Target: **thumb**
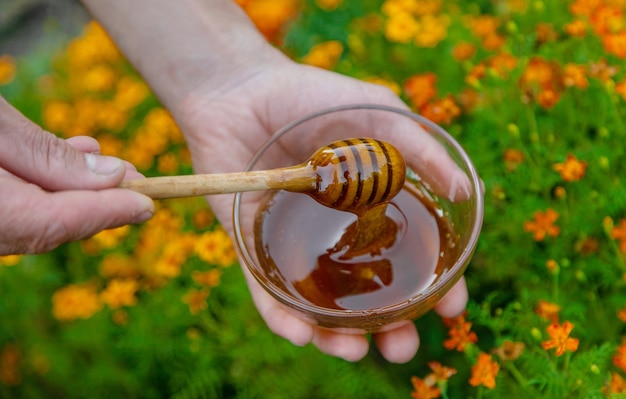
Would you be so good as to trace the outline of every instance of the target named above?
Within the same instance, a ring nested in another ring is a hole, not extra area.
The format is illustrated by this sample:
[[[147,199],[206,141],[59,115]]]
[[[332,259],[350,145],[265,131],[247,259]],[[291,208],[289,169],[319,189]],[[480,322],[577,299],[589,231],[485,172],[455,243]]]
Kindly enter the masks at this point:
[[[82,152],[74,148],[65,141],[48,132],[43,130],[24,116],[0,96],[0,167],[29,182],[51,191],[75,189],[103,189],[117,186],[124,176],[125,168],[123,161],[117,158]]]

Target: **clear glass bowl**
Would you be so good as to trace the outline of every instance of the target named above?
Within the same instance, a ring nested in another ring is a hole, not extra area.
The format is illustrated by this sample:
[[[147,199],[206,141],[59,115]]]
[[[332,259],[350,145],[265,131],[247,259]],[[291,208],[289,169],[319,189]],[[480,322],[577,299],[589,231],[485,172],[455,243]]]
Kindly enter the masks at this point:
[[[374,104],[355,104],[326,109],[292,122],[275,133],[255,154],[246,167],[245,171],[270,169],[296,165],[306,161],[318,149],[332,142],[355,137],[368,137],[385,141],[397,147],[407,162],[407,179],[404,187],[435,206],[435,212],[447,222],[456,238],[450,248],[440,248],[440,243],[426,235],[423,243],[416,243],[422,249],[414,259],[425,257],[435,258],[445,250],[447,260],[436,272],[427,277],[405,278],[403,289],[367,306],[350,307],[351,298],[344,298],[341,308],[317,305],[299,294],[287,278],[277,278],[276,271],[270,269],[257,252],[261,231],[255,228],[260,221],[259,207],[267,201],[272,192],[248,192],[236,194],[233,211],[236,246],[242,261],[266,291],[300,317],[316,325],[357,333],[381,331],[392,328],[395,323],[418,318],[434,307],[463,274],[475,249],[483,220],[483,201],[481,183],[477,172],[469,157],[456,140],[440,127],[428,120],[407,110]],[[343,234],[337,227],[337,220],[357,216],[326,208],[312,201],[319,209],[297,214],[274,215],[277,238],[275,260],[286,273],[302,273],[303,269],[313,270],[316,266],[303,253],[325,240],[326,249]],[[318,225],[319,220],[306,220],[308,214],[313,218],[328,218],[328,231],[318,231],[312,239],[305,239],[313,225]],[[405,202],[397,206],[403,214],[412,214],[412,204]],[[409,220],[407,225],[409,230],[419,222]],[[411,262],[400,267],[416,268]],[[414,288],[407,290],[405,284],[413,284]],[[289,195],[308,197],[302,193]]]

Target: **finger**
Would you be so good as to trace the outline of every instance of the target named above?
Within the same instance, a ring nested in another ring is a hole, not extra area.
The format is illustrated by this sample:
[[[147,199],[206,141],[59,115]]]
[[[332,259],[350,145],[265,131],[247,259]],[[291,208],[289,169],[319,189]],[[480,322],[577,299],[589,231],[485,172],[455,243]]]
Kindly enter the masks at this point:
[[[300,346],[304,346],[312,341],[314,334],[314,326],[311,324],[297,317],[265,291],[245,267],[242,267],[255,305],[259,313],[266,323],[268,327],[273,333],[286,339],[295,345]]]
[[[365,336],[353,334],[344,334],[321,328],[316,328],[312,342],[321,352],[353,362],[358,361],[367,355],[369,348],[369,343]]]
[[[85,153],[100,154],[100,146],[97,140],[91,137],[87,136],[76,136],[65,140],[70,145],[75,149]],[[143,174],[139,173],[134,165],[127,161],[123,161],[125,167],[125,171],[124,180],[128,180],[141,178],[145,177]]]
[[[468,300],[468,292],[466,283],[464,277],[461,277],[457,283],[451,288],[435,307],[436,312],[443,317],[448,318],[456,317],[465,311]]]
[[[45,189],[52,191],[74,189],[101,189],[117,186],[124,176],[125,172],[124,163],[118,158],[79,151],[63,140],[48,132],[43,131],[40,127],[30,121],[0,97],[0,167],[20,177]],[[80,139],[80,146],[85,145],[85,139]]]
[[[77,136],[66,139],[65,141],[77,150],[86,153],[91,153],[100,154],[100,145],[96,139],[88,136]]]
[[[154,203],[147,197],[128,190],[115,189],[96,191],[67,191],[48,193],[31,184],[25,184],[12,178],[2,178],[3,192],[0,196],[0,254],[40,253],[47,252],[63,243],[88,237],[102,230],[132,223],[139,223],[151,217],[154,211]]]
[[[129,180],[142,178],[146,177],[143,174],[138,171],[134,165],[127,161],[124,161],[125,167],[125,171],[124,180]]]
[[[419,348],[420,342],[419,336],[416,328],[413,322],[407,321],[400,324],[396,329],[374,334],[374,340],[382,355],[391,363],[405,363],[411,360],[416,354]]]

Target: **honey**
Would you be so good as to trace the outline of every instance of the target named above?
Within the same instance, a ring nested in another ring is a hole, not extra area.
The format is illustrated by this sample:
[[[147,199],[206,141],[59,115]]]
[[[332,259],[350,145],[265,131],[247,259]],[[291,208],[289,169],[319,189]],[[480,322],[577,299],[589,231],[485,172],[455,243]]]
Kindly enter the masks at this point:
[[[391,202],[372,208],[363,216],[322,206],[309,196],[282,191],[268,193],[255,218],[255,241],[257,257],[266,277],[293,296],[311,304],[331,309],[364,310],[383,307],[406,301],[423,291],[435,282],[458,255],[458,238],[444,212],[435,201],[411,184],[406,184]]]

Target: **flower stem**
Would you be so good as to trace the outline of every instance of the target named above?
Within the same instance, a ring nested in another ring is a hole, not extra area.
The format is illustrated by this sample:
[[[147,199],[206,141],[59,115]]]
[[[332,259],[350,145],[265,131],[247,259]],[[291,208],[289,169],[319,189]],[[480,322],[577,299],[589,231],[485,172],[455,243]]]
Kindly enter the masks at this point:
[[[515,365],[513,362],[509,361],[510,362],[504,362],[502,363],[503,365],[515,379],[518,383],[520,386],[525,387],[525,388],[529,386],[528,382],[526,379]]]

